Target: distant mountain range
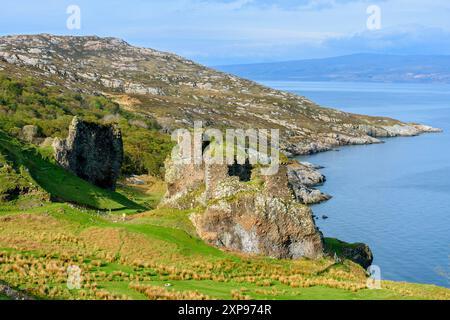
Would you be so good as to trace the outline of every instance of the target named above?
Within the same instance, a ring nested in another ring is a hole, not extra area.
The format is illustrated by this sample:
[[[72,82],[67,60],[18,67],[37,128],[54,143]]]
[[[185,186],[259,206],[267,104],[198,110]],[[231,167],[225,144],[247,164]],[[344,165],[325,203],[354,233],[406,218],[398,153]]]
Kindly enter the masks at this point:
[[[304,81],[354,81],[377,82],[435,83],[450,83],[450,56],[438,55],[407,55],[409,56],[374,54],[356,54],[329,58],[267,63],[217,66],[216,69],[242,77],[254,80],[281,80]]]

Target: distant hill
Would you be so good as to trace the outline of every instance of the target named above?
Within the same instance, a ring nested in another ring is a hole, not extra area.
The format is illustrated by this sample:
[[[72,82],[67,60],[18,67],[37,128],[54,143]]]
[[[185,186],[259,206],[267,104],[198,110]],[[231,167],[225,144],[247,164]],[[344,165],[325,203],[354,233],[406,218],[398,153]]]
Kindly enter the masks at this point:
[[[305,97],[272,89],[247,80],[208,68],[176,55],[145,48],[133,47],[121,39],[91,36],[85,37],[68,37],[42,34],[38,35],[21,35],[0,37],[0,125],[8,123],[7,133],[19,132],[24,125],[30,124],[37,125],[43,134],[42,138],[64,136],[63,132],[74,115],[94,118],[100,120],[119,114],[119,119],[125,141],[126,159],[131,159],[132,170],[126,167],[128,173],[141,173],[140,158],[144,161],[146,170],[159,173],[159,165],[164,161],[152,162],[155,158],[166,159],[163,152],[155,153],[162,138],[153,137],[160,132],[149,132],[146,128],[158,127],[164,134],[178,128],[192,127],[197,120],[201,120],[205,127],[222,129],[229,128],[252,128],[279,129],[281,136],[280,148],[291,154],[307,154],[331,149],[342,145],[376,143],[380,142],[376,137],[418,134],[429,129],[405,124],[393,119],[356,115],[321,107]],[[152,152],[152,157],[144,160],[142,156],[142,143]],[[40,83],[30,85],[30,78]],[[145,123],[136,127],[136,121]],[[35,104],[30,96],[38,100]],[[59,97],[58,90],[65,98]]]
[[[267,63],[221,66],[215,67],[222,71],[253,80],[285,80],[308,81],[355,81],[382,82],[439,83],[450,83],[450,56],[415,55],[411,56],[372,54],[357,54],[330,58]]]

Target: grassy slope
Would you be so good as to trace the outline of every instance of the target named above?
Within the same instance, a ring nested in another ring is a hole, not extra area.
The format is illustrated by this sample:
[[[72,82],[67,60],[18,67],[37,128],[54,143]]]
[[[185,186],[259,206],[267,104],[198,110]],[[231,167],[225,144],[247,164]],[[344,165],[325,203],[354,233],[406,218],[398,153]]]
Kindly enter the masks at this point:
[[[102,210],[118,210],[131,211],[141,210],[144,208],[129,200],[124,196],[118,193],[107,191],[96,187],[59,167],[59,166],[44,158],[35,148],[29,147],[25,147],[21,144],[0,131],[0,152],[11,162],[17,167],[22,166],[26,168],[34,181],[54,198],[60,199],[64,201],[71,202]]]
[[[191,227],[187,225],[181,228],[176,218],[189,213],[178,211],[167,212],[161,222],[166,227],[158,226],[158,213],[150,212],[127,222],[116,222],[116,216],[101,216],[91,211],[81,212],[64,204],[50,204],[43,207],[22,211],[13,209],[0,211],[0,249],[0,259],[9,257],[9,262],[2,261],[0,279],[27,290],[41,298],[102,298],[107,293],[110,298],[125,297],[142,300],[146,296],[131,288],[129,284],[137,281],[141,284],[154,286],[169,292],[199,292],[212,298],[293,299],[397,299],[450,298],[448,290],[430,286],[384,282],[382,291],[364,289],[365,278],[360,268],[352,263],[335,264],[330,259],[289,261],[279,261],[261,257],[248,257],[224,252],[208,246],[188,233]],[[82,266],[85,288],[71,291],[65,288],[65,267],[73,264]],[[21,273],[25,268],[35,268],[36,272]],[[171,287],[165,290],[165,283],[171,283]],[[175,225],[170,228],[171,217]],[[39,285],[41,278],[47,279]],[[149,224],[149,219],[153,219],[153,224]]]
[[[129,298],[135,299],[154,298],[196,298],[253,299],[425,299],[450,298],[449,290],[430,286],[384,282],[382,290],[365,290],[366,275],[360,267],[348,261],[336,264],[333,259],[282,261],[261,257],[250,257],[225,252],[207,245],[197,237],[189,218],[191,212],[162,208],[124,217],[122,213],[134,213],[142,207],[119,193],[108,192],[97,188],[63,170],[44,157],[35,149],[24,145],[0,132],[0,153],[16,170],[18,176],[26,172],[30,175],[24,177],[56,198],[95,208],[116,210],[109,214],[94,210],[77,208],[66,203],[36,202],[32,205],[23,206],[24,202],[38,195],[34,193],[19,196],[15,201],[0,204],[0,279],[39,298],[96,299]],[[121,186],[121,192],[143,205],[153,209],[164,192],[164,184],[153,180],[148,188],[136,186]],[[66,286],[67,277],[66,270],[69,265],[78,265],[83,271],[83,288],[79,290],[68,290]]]

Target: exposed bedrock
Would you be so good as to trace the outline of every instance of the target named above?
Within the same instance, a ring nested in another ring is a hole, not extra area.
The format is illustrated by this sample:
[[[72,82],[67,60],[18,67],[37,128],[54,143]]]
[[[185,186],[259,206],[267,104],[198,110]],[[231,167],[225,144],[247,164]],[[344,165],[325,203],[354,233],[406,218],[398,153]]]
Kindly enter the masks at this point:
[[[162,204],[184,209],[197,207],[203,209],[190,216],[199,236],[209,244],[226,249],[252,254],[259,254],[279,258],[296,258],[303,257],[316,258],[322,256],[323,252],[322,236],[316,227],[310,209],[296,200],[288,181],[287,166],[281,166],[277,174],[270,176],[263,176],[259,174],[259,169],[252,169],[248,165],[244,165],[240,168],[238,164],[230,165],[189,165],[175,164],[171,161],[166,162],[166,180],[168,184],[168,191]],[[246,181],[249,174],[250,169],[250,181]]]
[[[104,189],[114,190],[116,186],[116,182],[119,175],[123,159],[123,145],[120,128],[116,125],[103,125],[82,121],[75,116],[70,126],[68,136],[65,140],[56,139],[53,144],[55,151],[55,158],[60,165],[85,180]]]
[[[313,165],[309,164],[295,162],[287,166],[287,170],[289,186],[292,190],[297,200],[302,203],[307,204],[314,204],[329,200],[331,196],[320,191],[313,187],[324,183],[326,179],[324,175],[319,172]]]
[[[410,123],[399,123],[390,125],[382,124],[342,124],[341,129],[349,130],[347,133],[339,132],[336,127],[336,132],[317,133],[313,139],[301,139],[297,141],[293,138],[285,140],[281,142],[281,149],[289,156],[312,154],[331,150],[338,147],[352,145],[359,145],[376,144],[384,142],[379,138],[398,137],[407,137],[416,136],[425,133],[431,133],[442,132],[440,128],[435,128],[425,125]]]
[[[366,269],[372,264],[373,260],[373,255],[371,249],[366,244],[362,243],[347,243],[343,241],[337,239],[331,238],[324,238],[324,244],[325,252],[329,255],[338,257],[350,260],[360,265]]]
[[[325,177],[318,171],[319,167],[306,163],[291,161],[287,164],[281,165],[279,171],[274,175],[265,176],[260,174],[260,170],[247,164],[240,165],[235,163],[231,165],[185,164],[176,163],[169,159],[166,163],[166,179],[168,190],[161,205],[184,209],[197,208],[190,217],[196,229],[197,234],[206,242],[219,248],[251,254],[263,255],[278,258],[289,258],[293,259],[302,257],[317,258],[326,255],[348,259],[366,268],[371,265],[373,258],[370,248],[363,243],[350,244],[334,239],[324,238],[316,226],[310,208],[306,205],[307,201],[299,191],[306,189],[325,182]],[[317,191],[320,195],[315,201],[330,197]]]

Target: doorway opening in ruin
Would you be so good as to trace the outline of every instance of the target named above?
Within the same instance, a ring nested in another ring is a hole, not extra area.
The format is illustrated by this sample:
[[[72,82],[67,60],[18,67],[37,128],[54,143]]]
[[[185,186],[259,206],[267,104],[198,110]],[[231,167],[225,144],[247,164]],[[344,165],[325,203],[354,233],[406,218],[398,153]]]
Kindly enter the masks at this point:
[[[253,167],[250,163],[248,158],[246,158],[245,164],[241,164],[237,163],[237,161],[235,158],[234,164],[228,166],[228,175],[231,176],[237,176],[241,182],[247,182],[251,180],[251,174]]]

